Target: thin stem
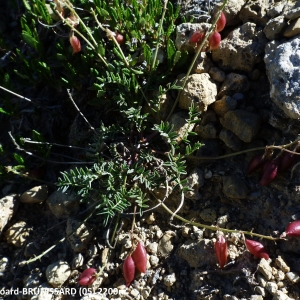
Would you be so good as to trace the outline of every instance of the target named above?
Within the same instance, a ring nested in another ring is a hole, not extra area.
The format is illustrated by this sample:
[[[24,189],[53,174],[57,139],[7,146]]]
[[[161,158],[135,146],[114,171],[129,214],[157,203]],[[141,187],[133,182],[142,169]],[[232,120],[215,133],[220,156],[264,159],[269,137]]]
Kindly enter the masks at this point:
[[[53,245],[49,248],[43,252],[39,255],[32,259],[30,259],[26,261],[21,263],[23,265],[31,263],[37,260],[42,258],[45,254],[49,252],[61,243],[63,242],[69,237],[74,234],[77,230],[82,224],[86,223],[86,222],[94,213],[96,209],[96,207],[73,231],[66,236],[61,239],[55,244]]]
[[[25,152],[26,154],[39,159],[46,162],[58,164],[94,164],[94,162],[73,162],[75,161],[67,162],[55,161],[51,160],[41,157],[38,156],[20,147],[20,146],[16,141],[12,135],[11,132],[8,132],[12,140],[12,141],[16,147],[17,150]]]
[[[174,104],[170,112],[165,121],[168,121],[171,117],[178,103],[182,92],[185,86],[189,76],[198,57],[201,51],[209,36],[212,32],[213,31],[218,20],[220,16],[228,1],[229,0],[224,0],[224,1],[215,19],[210,28],[207,32],[195,55],[191,64],[184,78],[183,85],[182,83],[182,88],[179,92],[176,99]]]
[[[0,88],[7,92],[9,92],[9,93],[18,97],[22,99],[32,103],[33,101],[25,97],[11,91],[1,86],[0,87]]]
[[[215,231],[221,231],[231,233],[241,233],[245,235],[249,235],[254,236],[261,238],[276,241],[274,240],[278,240],[281,238],[275,238],[270,236],[266,236],[264,235],[251,232],[248,231],[234,230],[223,228],[221,228],[217,226],[212,226],[190,221],[174,213],[160,200],[158,200],[164,209],[174,217],[184,222],[185,223],[187,223],[197,227],[204,228]]]
[[[97,43],[93,36],[92,35],[89,30],[81,19],[77,13],[74,9],[72,5],[69,1],[67,1],[64,3],[76,17],[79,21],[81,25],[82,25],[86,32],[89,36],[93,42],[95,47],[97,47]],[[65,21],[68,19],[64,19]],[[70,23],[69,25],[72,27]]]
[[[89,126],[91,130],[93,130],[97,137],[97,133],[95,129],[86,118],[80,110],[73,99],[69,89],[67,89],[67,91],[68,95],[74,106],[79,113],[85,121]]]
[[[114,43],[117,47],[120,53],[125,64],[129,69],[130,67],[130,66],[120,46],[116,39],[115,40],[114,34],[110,29],[103,27],[101,23],[98,21],[97,16],[94,11],[92,11],[93,17],[94,15],[95,20],[100,28],[107,33],[108,37],[113,40]]]
[[[56,185],[54,183],[47,181],[36,178],[17,171],[18,170],[15,170],[11,167],[5,167],[6,171],[22,177],[26,179],[40,182],[48,185],[51,186],[55,187]]]
[[[62,13],[58,13],[59,16],[65,24],[66,24],[83,39],[84,39],[89,46],[95,51],[100,59],[105,65],[107,68],[108,66],[108,64],[105,59],[101,54],[96,51],[97,43],[92,35],[89,30],[76,12],[69,1],[66,1],[65,4],[72,12],[78,19],[80,23],[83,27],[88,35],[91,39],[93,41],[94,45],[78,30],[66,19],[60,14]]]
[[[272,149],[276,149],[288,152],[296,155],[300,155],[300,153],[285,149],[292,146],[293,145],[294,145],[300,141],[300,138],[299,138],[295,140],[295,141],[285,145],[277,146],[272,145],[263,147],[258,147],[240,151],[233,153],[220,156],[204,157],[189,156],[185,156],[184,158],[192,160],[213,160],[226,158],[242,154],[255,151]]]
[[[47,145],[60,147],[64,147],[74,149],[84,150],[88,152],[94,152],[94,151],[89,149],[75,146],[59,144],[55,143],[45,142],[32,141],[26,138],[24,138],[21,140],[25,143],[36,144],[43,145]]]
[[[132,221],[131,234],[133,234],[135,223],[136,210],[136,206],[134,206],[133,219]]]
[[[164,2],[164,6],[162,16],[160,20],[160,22],[158,32],[158,39],[160,38],[162,29],[162,27],[165,15],[167,8],[167,6],[168,0],[165,0]],[[153,60],[152,62],[151,71],[154,70],[156,64],[157,58],[159,47],[159,40],[157,42],[157,43],[155,51]]]
[[[175,210],[177,211],[174,211],[170,218],[170,221],[171,223],[174,217],[179,211],[182,207],[184,203],[184,194],[182,190],[182,186],[180,186],[181,190],[181,200],[179,205],[177,209]]]

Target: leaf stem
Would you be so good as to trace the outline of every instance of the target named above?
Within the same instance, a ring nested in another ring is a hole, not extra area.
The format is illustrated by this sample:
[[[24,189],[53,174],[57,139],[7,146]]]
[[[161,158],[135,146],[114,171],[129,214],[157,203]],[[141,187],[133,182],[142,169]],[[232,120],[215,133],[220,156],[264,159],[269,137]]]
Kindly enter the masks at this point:
[[[228,154],[220,156],[204,157],[206,156],[201,157],[193,156],[185,156],[184,158],[192,160],[199,160],[197,161],[206,160],[213,160],[226,158],[242,154],[255,151],[272,149],[276,149],[291,153],[296,155],[300,155],[300,153],[286,149],[287,148],[292,146],[293,145],[294,145],[300,141],[300,138],[299,138],[294,141],[288,144],[278,146],[272,145],[267,146],[263,147],[258,147],[244,150]]]
[[[249,235],[254,236],[265,239],[271,240],[273,241],[278,240],[281,238],[276,238],[269,236],[264,235],[248,231],[244,231],[231,229],[221,228],[217,226],[212,226],[190,221],[178,215],[170,210],[161,200],[157,199],[160,203],[163,208],[174,217],[184,222],[185,223],[190,224],[197,227],[204,228],[215,231],[221,231],[229,233],[241,233],[245,235]]]
[[[163,24],[164,19],[167,8],[167,6],[168,0],[164,0],[164,4],[162,16],[160,20],[160,22],[158,32],[158,40],[160,38]],[[159,47],[159,40],[157,42],[157,43],[155,51],[153,60],[152,62],[151,71],[154,70],[156,64],[157,58]]]

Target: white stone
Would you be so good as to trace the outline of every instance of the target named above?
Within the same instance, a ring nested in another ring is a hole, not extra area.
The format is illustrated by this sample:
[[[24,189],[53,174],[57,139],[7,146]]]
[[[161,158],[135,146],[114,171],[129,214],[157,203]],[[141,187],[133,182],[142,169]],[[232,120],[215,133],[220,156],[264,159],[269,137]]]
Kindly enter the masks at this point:
[[[264,59],[266,66],[266,70],[270,83],[270,96],[274,103],[284,112],[286,116],[292,119],[300,119],[300,40],[300,36],[296,36],[284,42],[280,41],[272,41],[268,43],[265,49],[265,55]]]
[[[277,292],[278,288],[276,283],[272,282],[267,282],[265,289],[271,294],[273,295]]]
[[[48,266],[46,270],[46,275],[48,283],[53,287],[61,287],[69,277],[71,273],[71,270],[67,262],[63,261],[58,261]]]
[[[17,197],[15,194],[10,194],[12,195],[8,195],[0,199],[0,235],[6,225],[10,220],[12,218],[13,214],[16,210],[18,206],[18,202]]]
[[[172,286],[176,281],[176,278],[175,273],[173,273],[164,277],[164,284],[168,287]]]
[[[217,86],[215,82],[210,78],[209,74],[205,73],[200,74],[194,74],[189,76],[185,86],[180,95],[179,102],[179,107],[187,111],[193,102],[196,109],[200,112],[206,111],[208,106],[216,101],[217,91]],[[180,82],[183,83],[183,80]]]
[[[46,185],[42,185],[40,186],[36,186],[28,190],[21,195],[20,200],[21,202],[29,204],[41,203],[45,201],[47,199],[48,195],[48,186]]]

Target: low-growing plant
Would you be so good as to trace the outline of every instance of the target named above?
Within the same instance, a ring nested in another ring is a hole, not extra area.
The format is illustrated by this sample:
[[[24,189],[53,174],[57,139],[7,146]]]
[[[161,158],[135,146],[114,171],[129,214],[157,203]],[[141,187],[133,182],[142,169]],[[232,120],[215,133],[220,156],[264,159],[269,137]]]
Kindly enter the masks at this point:
[[[71,163],[81,165],[62,172],[56,185],[62,192],[71,191],[79,195],[82,203],[93,210],[88,217],[93,217],[104,226],[117,215],[135,216],[137,208],[140,215],[160,205],[174,218],[191,225],[225,233],[240,233],[274,241],[285,236],[277,237],[267,236],[249,231],[234,230],[205,225],[182,218],[178,213],[183,204],[186,188],[186,160],[206,159],[191,155],[203,145],[198,141],[193,140],[194,132],[187,130],[180,139],[169,121],[197,57],[202,50],[206,51],[215,49],[219,46],[221,39],[219,32],[225,27],[226,19],[222,11],[227,1],[225,0],[210,29],[205,32],[195,32],[192,36],[190,42],[195,44],[196,53],[180,86],[176,82],[177,71],[186,64],[188,57],[187,53],[176,50],[173,40],[176,20],[179,10],[171,2],[158,0],[139,1],[135,0],[128,2],[119,0],[105,1],[100,0],[84,1],[54,0],[49,6],[43,0],[24,1],[27,11],[21,21],[23,38],[26,43],[24,52],[16,50],[16,59],[22,62],[22,67],[14,71],[16,75],[37,85],[47,81],[49,85],[59,91],[65,89],[75,108],[89,126],[90,131],[89,140],[81,147],[72,147],[83,151],[83,160]],[[51,162],[52,148],[36,130],[31,140],[12,138],[19,150]],[[140,272],[146,272],[147,254],[143,245],[139,242],[136,249],[128,255],[123,264],[123,272],[127,287],[134,280],[136,267]],[[275,149],[291,153],[286,159],[290,167],[296,151],[286,150],[299,141],[295,141],[289,145],[267,146],[266,154],[255,158],[250,164],[247,173],[251,173],[262,167],[271,156],[271,152]],[[86,105],[92,106],[101,111],[99,126],[92,126],[76,103],[76,98],[88,93],[89,97],[83,96]],[[220,234],[215,245],[215,251],[221,269],[227,266],[227,243],[224,236]],[[246,239],[245,243],[248,250],[257,257],[268,259],[269,255],[262,244],[253,240]],[[164,203],[171,187],[180,191],[181,201],[177,209],[172,212]],[[162,120],[159,115],[163,96],[169,96],[175,89],[176,99],[166,118]],[[88,267],[81,275],[78,282],[81,285],[90,285],[95,280],[96,270]],[[276,177],[279,164],[266,167],[261,186],[269,183]],[[196,124],[199,120],[198,110],[191,104],[186,125]],[[299,223],[287,226],[286,236],[299,236]],[[260,149],[247,149],[247,150],[210,159],[220,159]],[[162,187],[166,191],[163,199],[158,199],[154,191]],[[16,153],[14,157],[19,165],[25,165],[23,157]],[[1,112],[8,115],[14,111],[6,105]],[[150,207],[150,200],[156,200],[158,205]],[[71,146],[52,143],[53,147]],[[41,255],[27,262],[39,259]]]

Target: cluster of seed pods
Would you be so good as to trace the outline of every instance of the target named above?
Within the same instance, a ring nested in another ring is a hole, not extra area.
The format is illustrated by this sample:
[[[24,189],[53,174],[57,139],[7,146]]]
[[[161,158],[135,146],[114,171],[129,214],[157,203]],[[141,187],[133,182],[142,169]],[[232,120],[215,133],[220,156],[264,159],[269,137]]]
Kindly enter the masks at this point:
[[[213,50],[217,49],[219,47],[221,40],[221,36],[219,32],[221,32],[225,27],[226,23],[226,19],[225,15],[222,11],[220,17],[216,23],[216,26],[214,32],[212,32],[208,38],[208,45],[204,47],[202,51],[207,51],[208,49]],[[201,44],[207,32],[203,31],[195,31],[191,37],[189,41],[190,43],[194,43],[196,44],[196,48]]]
[[[147,259],[147,254],[144,246],[140,241],[133,253],[126,258],[123,264],[123,274],[126,282],[126,286],[129,286],[132,281],[134,280],[135,274],[135,269],[136,269],[142,273],[146,273]]]
[[[215,252],[220,268],[222,268],[226,265],[227,261],[228,253],[228,249],[227,242],[224,236],[225,235],[220,235],[215,243]],[[254,256],[259,258],[263,258],[267,260],[269,259],[269,255],[266,249],[263,244],[257,241],[249,239],[245,239],[245,245],[249,252],[254,255]],[[286,228],[285,232],[282,233],[280,237],[283,238],[288,237],[292,238],[296,237],[300,237],[300,220],[290,222]]]
[[[272,159],[272,158],[269,152],[262,154],[254,156],[248,165],[247,172],[248,175],[262,168],[262,176],[258,185],[265,186],[272,182],[275,178],[279,172],[284,172],[295,164],[296,159],[297,155],[290,152],[284,151]],[[299,145],[298,144],[292,152],[297,152]]]
[[[134,279],[136,269],[142,273],[146,273],[147,259],[147,254],[143,243],[139,242],[136,248],[131,255],[128,255],[123,264],[123,273],[126,283],[127,288]],[[226,265],[228,256],[228,247],[227,242],[223,234],[220,234],[217,239],[214,246],[216,255],[220,268],[222,268]],[[269,259],[269,255],[266,249],[263,244],[255,240],[245,239],[245,245],[249,252],[256,257],[260,258]],[[91,285],[95,281],[97,277],[97,273],[96,269],[92,268],[88,268],[82,272],[78,279],[78,283],[83,286]],[[300,237],[300,220],[292,222],[288,224],[285,231],[281,234],[280,238],[290,237],[288,238]]]

